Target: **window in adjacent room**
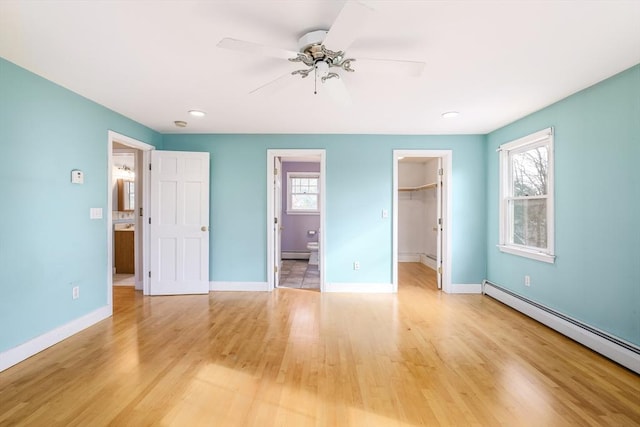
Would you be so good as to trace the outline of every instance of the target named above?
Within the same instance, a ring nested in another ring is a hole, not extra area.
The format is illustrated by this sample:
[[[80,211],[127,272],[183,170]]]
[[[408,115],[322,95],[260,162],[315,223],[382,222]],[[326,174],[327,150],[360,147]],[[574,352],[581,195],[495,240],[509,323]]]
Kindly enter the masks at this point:
[[[501,251],[542,261],[554,263],[554,245],[553,148],[553,128],[548,128],[541,131],[502,145],[499,149],[500,158],[500,242],[498,246]]]
[[[292,214],[319,214],[319,173],[288,172],[287,176],[288,184],[287,213]]]

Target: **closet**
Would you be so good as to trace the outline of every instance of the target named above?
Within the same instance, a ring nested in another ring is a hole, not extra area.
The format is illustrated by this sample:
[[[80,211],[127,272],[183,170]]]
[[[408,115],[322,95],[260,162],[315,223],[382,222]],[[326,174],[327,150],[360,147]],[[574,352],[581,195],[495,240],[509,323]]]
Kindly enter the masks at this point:
[[[437,271],[440,244],[439,221],[441,208],[439,194],[440,189],[439,180],[440,158],[409,157],[399,160],[398,175],[398,262],[420,262]]]

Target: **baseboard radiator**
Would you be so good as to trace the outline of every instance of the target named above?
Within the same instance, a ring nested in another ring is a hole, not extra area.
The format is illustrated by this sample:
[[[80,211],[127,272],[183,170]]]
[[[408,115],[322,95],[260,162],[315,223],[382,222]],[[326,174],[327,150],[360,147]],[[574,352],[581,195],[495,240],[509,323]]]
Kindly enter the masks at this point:
[[[513,292],[485,279],[482,284],[482,293],[495,299],[526,315],[616,362],[635,372],[640,374],[640,347],[616,337],[557,311]]]
[[[281,259],[291,260],[296,259],[304,259],[308,260],[310,257],[310,252],[306,251],[307,252],[301,251],[283,251],[281,254]]]

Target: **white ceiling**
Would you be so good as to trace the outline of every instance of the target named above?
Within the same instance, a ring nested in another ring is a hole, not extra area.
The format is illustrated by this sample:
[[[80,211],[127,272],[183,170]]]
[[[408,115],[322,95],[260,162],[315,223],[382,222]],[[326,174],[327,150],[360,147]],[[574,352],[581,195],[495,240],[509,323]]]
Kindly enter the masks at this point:
[[[292,84],[275,94],[257,93],[250,96],[248,92],[285,73],[301,68],[284,60],[254,56],[215,47],[219,39],[229,37],[297,51],[297,39],[308,30],[329,29],[345,1],[315,0],[238,0],[230,1],[0,1],[0,56],[162,133],[283,133],[448,134],[487,133],[640,62],[640,1],[368,1],[376,12],[347,52],[348,56],[423,61],[427,64],[421,77],[396,79],[356,72],[345,77],[353,102],[347,107],[339,107],[323,92],[313,96],[313,80],[291,76]],[[203,119],[188,116],[188,109],[201,109],[209,113]],[[456,119],[442,119],[440,114],[453,109],[462,112]],[[189,121],[185,129],[174,127],[174,120]]]

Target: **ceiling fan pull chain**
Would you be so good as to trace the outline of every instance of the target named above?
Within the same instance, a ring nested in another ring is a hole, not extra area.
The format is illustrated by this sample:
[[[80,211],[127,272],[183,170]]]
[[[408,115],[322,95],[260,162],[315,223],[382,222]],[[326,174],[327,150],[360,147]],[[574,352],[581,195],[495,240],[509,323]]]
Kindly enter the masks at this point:
[[[314,65],[314,94],[317,95],[317,65],[318,64]]]

